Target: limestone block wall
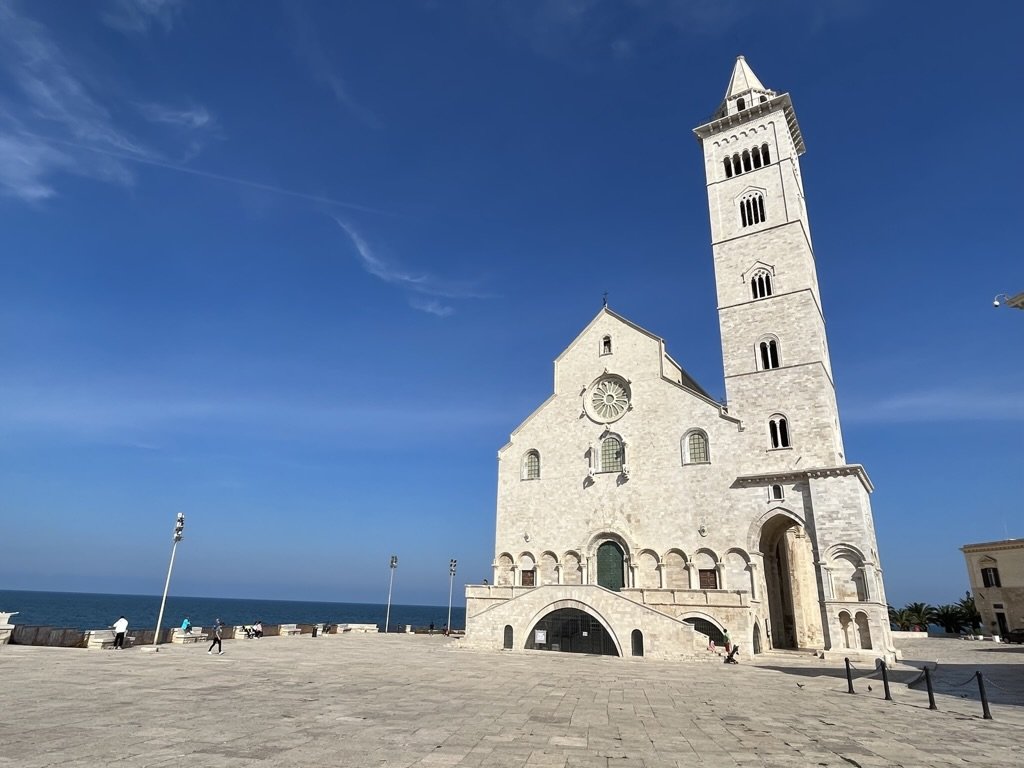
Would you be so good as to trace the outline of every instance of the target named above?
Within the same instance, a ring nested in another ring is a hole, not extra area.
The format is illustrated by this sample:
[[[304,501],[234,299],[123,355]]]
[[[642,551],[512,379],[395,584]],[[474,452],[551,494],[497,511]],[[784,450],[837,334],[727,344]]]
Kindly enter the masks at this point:
[[[529,633],[540,619],[553,611],[563,608],[577,608],[596,618],[609,633],[615,642],[620,656],[631,656],[631,634],[637,628],[643,633],[644,657],[667,660],[688,660],[702,657],[706,653],[707,637],[695,631],[691,626],[620,594],[592,585],[572,586],[546,586],[522,591],[513,599],[493,603],[483,610],[475,611],[479,604],[475,603],[471,621],[467,621],[467,631],[462,643],[466,648],[499,649],[503,647],[505,627],[511,625],[513,632],[513,650],[524,650]],[[476,588],[470,587],[467,591],[467,605],[474,600]]]

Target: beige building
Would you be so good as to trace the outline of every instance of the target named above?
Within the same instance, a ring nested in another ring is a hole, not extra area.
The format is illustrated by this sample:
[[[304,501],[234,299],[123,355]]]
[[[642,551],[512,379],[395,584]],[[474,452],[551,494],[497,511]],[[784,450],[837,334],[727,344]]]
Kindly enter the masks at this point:
[[[1024,540],[1008,540],[966,545],[961,548],[965,558],[972,594],[981,617],[984,631],[1005,637],[1011,629],[1024,629]]]
[[[749,654],[773,648],[812,649],[857,657],[894,655],[869,497],[873,487],[863,467],[845,458],[799,160],[805,148],[790,96],[765,88],[740,56],[722,102],[711,121],[694,130],[704,154],[727,399],[719,404],[670,356],[662,339],[605,306],[555,361],[553,394],[515,430],[499,452],[496,546],[491,584],[467,586],[467,646],[486,648],[543,649],[676,659],[705,654],[710,639],[722,643],[724,631]]]

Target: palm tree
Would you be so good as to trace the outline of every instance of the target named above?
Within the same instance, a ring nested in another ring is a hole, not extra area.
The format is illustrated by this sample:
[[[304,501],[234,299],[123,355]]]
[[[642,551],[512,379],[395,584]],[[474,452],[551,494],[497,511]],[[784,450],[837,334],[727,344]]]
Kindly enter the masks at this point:
[[[974,598],[969,591],[964,595],[966,596],[958,601],[958,605],[963,612],[965,623],[971,627],[972,631],[976,633],[981,627],[981,616],[975,604]]]
[[[901,631],[905,631],[909,630],[912,624],[911,616],[906,609],[900,609],[898,610],[891,605],[888,605],[888,612],[890,623],[894,625]]]
[[[910,613],[911,623],[923,630],[927,630],[927,625],[935,622],[935,608],[928,603],[911,603],[905,606],[904,610]]]
[[[960,605],[954,604],[947,604],[936,607],[934,614],[934,620],[943,627],[946,632],[955,634],[960,632],[966,622],[965,614]]]

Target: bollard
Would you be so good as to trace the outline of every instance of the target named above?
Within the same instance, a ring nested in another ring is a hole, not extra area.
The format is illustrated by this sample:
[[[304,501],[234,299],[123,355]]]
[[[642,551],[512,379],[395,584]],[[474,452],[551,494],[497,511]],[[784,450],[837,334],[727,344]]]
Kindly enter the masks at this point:
[[[884,659],[881,663],[882,676],[885,696],[883,698],[887,701],[892,701],[889,684],[887,665]]]
[[[982,671],[976,673],[983,710],[983,719],[992,720],[993,718],[990,711],[988,700],[983,678]]]
[[[925,665],[924,670],[925,679],[929,702],[929,710],[937,710],[931,678],[929,669]]]
[[[846,672],[848,684],[848,694],[855,694],[853,683],[851,664],[850,660],[847,656],[844,661],[845,661]]]

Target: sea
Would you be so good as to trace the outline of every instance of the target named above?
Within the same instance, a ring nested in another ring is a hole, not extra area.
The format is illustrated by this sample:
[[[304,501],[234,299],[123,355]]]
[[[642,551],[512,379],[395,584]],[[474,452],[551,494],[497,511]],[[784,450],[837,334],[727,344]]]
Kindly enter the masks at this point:
[[[297,623],[375,623],[383,632],[388,606],[377,604],[174,596],[169,594],[164,614],[163,627],[178,626],[186,615],[194,626],[211,626],[218,618],[228,625],[250,624],[260,620],[264,624]],[[0,590],[0,611],[18,611],[11,621],[16,624],[72,628],[82,630],[109,627],[121,614],[128,619],[130,627],[155,628],[160,608],[161,596]],[[447,624],[448,606],[392,605],[390,611],[389,631],[399,631],[406,626],[443,628]],[[462,629],[465,625],[465,608],[452,606],[452,630]]]

